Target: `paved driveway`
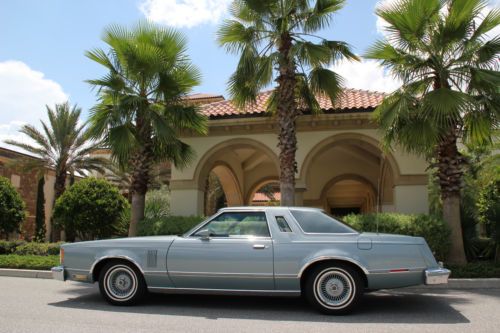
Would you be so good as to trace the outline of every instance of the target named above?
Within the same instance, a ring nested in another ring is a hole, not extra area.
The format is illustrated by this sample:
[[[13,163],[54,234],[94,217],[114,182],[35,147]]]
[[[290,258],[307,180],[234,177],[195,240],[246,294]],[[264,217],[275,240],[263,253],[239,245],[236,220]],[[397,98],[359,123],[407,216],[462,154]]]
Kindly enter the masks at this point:
[[[300,299],[277,298],[167,295],[151,295],[143,305],[132,307],[114,307],[107,304],[101,299],[96,286],[50,280],[0,277],[0,332],[27,332],[31,333],[46,332],[149,332],[293,332],[454,332],[500,332],[500,290],[408,291],[385,291],[365,295],[363,304],[357,313],[349,316],[337,317],[318,314],[311,309]]]

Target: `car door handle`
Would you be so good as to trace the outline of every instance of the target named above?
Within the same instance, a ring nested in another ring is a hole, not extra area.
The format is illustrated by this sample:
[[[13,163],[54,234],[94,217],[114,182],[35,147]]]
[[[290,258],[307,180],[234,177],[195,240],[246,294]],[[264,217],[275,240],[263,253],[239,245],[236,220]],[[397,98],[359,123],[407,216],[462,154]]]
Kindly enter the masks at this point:
[[[264,249],[268,247],[265,245],[260,244],[256,244],[252,246],[254,247],[252,248],[257,249]]]

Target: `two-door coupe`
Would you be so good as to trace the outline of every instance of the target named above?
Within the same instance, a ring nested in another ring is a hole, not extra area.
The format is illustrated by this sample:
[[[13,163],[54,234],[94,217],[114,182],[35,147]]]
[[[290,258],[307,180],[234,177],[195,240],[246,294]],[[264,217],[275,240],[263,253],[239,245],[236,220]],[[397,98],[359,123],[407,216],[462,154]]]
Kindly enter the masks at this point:
[[[424,284],[436,284],[447,283],[450,271],[439,266],[424,239],[419,237],[371,233],[360,233],[329,216],[319,209],[286,207],[235,207],[223,209],[182,236],[161,236],[114,239],[65,244],[61,248],[61,265],[52,269],[54,278],[63,281],[98,282],[102,296],[110,303],[118,305],[134,304],[148,292],[234,294],[243,295],[260,295],[305,296],[311,304],[324,313],[339,314],[351,311],[359,301],[364,291]]]

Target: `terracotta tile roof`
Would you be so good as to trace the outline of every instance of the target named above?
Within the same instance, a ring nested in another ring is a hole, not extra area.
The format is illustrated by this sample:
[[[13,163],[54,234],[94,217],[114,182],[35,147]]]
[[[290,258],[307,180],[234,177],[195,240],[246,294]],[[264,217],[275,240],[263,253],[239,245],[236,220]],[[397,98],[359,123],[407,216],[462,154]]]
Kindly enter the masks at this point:
[[[256,192],[253,197],[252,202],[266,202],[271,201],[267,195],[263,193],[257,192]],[[274,199],[277,201],[281,201],[281,197],[280,192],[276,192],[272,195],[274,195]]]
[[[196,93],[196,94],[187,95],[184,99],[195,105],[203,105],[221,101],[225,100],[223,96],[219,94]]]
[[[349,110],[372,109],[378,106],[384,98],[385,94],[380,92],[352,89],[345,89],[342,95],[334,106],[328,97],[324,95],[317,96],[321,108],[325,111],[342,112],[349,112]],[[227,116],[245,115],[260,114],[265,113],[265,109],[266,103],[272,92],[272,89],[258,94],[256,103],[241,110],[237,109],[235,105],[231,101],[227,100],[206,104],[201,107],[203,113],[212,118]]]

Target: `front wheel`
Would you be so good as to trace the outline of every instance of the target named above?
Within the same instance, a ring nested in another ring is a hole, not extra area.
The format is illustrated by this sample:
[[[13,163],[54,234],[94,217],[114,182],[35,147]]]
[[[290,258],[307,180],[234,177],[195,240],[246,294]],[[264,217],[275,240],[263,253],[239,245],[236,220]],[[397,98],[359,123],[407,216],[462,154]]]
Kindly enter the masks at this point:
[[[113,261],[106,264],[100,272],[99,281],[99,287],[101,294],[105,300],[114,305],[132,305],[137,303],[146,293],[146,285],[143,277],[136,267],[128,263],[119,261]]]
[[[307,276],[305,287],[305,297],[313,306],[323,313],[337,315],[347,314],[353,310],[357,304],[363,293],[363,280],[359,273],[352,267],[344,264],[339,263],[337,264],[326,264],[315,267],[311,273]]]

